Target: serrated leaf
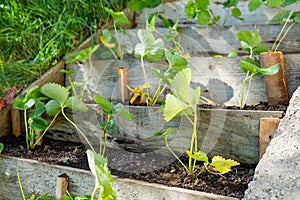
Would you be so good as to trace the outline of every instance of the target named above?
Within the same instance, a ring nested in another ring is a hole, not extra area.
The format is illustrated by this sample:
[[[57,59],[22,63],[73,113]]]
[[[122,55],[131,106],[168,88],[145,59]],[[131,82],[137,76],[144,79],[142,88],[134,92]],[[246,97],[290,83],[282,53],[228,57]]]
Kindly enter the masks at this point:
[[[65,104],[65,107],[69,108],[75,111],[87,112],[88,110],[88,108],[86,104],[80,99],[76,96],[73,96],[68,98]]]
[[[64,104],[67,99],[69,95],[69,94],[68,90],[64,87],[55,83],[48,83],[44,85],[43,85],[41,89],[41,92],[48,97],[57,101],[60,105],[64,105]]]
[[[258,74],[259,75],[263,76],[266,75],[272,75],[276,74],[279,70],[279,64],[277,64],[267,67],[263,67],[259,69]]]
[[[171,85],[173,93],[177,97],[181,100],[188,104],[190,104],[194,97],[194,95],[193,91],[190,87],[191,76],[191,72],[190,68],[186,68],[176,74],[173,80]]]
[[[55,116],[57,114],[61,112],[61,106],[58,102],[54,100],[50,100],[45,106],[47,115],[51,116]]]
[[[205,163],[203,164],[207,164],[209,163],[207,155],[203,152],[201,151],[196,152],[192,153],[191,151],[187,150],[186,152],[189,157],[195,160],[200,161]]]
[[[32,130],[41,131],[45,130],[48,126],[48,122],[44,119],[40,117],[33,117],[35,118],[31,118],[29,125],[29,126]]]
[[[130,23],[130,22],[127,17],[124,13],[125,12],[119,12],[117,11],[115,12],[111,9],[106,7],[104,8],[106,12],[110,14],[113,18],[115,23],[117,23],[129,25]]]
[[[188,62],[185,58],[178,54],[177,53],[173,54],[167,49],[165,49],[165,55],[167,60],[169,64],[169,68],[171,68],[178,72],[182,70],[183,69],[187,68]]]
[[[257,9],[262,5],[263,5],[263,2],[260,0],[250,0],[248,4],[248,10],[251,12],[255,11]]]
[[[244,72],[248,72],[248,71],[252,73],[257,74],[259,72],[260,68],[261,67],[257,66],[257,64],[248,59],[244,59],[246,60],[241,60],[239,64],[240,64],[241,67]]]
[[[109,100],[98,95],[94,95],[94,100],[106,115],[111,114],[112,114],[113,109],[113,105],[112,104]]]
[[[141,42],[142,43],[138,43],[135,47],[134,55],[138,58],[144,57],[144,58],[155,62],[159,60],[162,56],[164,52],[164,44],[162,40],[160,39],[155,39],[152,33],[148,30],[138,30],[137,34],[139,39]]]
[[[164,110],[164,118],[166,122],[168,122],[178,115],[183,111],[188,108],[189,108],[189,106],[178,98],[170,94],[167,94],[166,98],[166,102]]]
[[[212,158],[212,162],[209,164],[212,166],[218,171],[219,171],[220,174],[223,174],[229,172],[231,169],[231,167],[239,165],[240,163],[230,159],[225,159],[220,156],[215,156]]]
[[[202,11],[197,13],[197,20],[198,24],[202,25],[206,25],[210,23],[210,13],[206,10]]]
[[[207,10],[208,9],[209,1],[210,0],[195,0],[195,8],[200,10],[203,11]]]
[[[191,0],[189,0],[185,7],[185,14],[188,18],[192,19],[196,17],[196,12],[195,3]]]
[[[93,45],[89,47],[80,51],[69,55],[69,57],[66,61],[66,64],[71,63],[76,61],[79,62],[86,62],[87,59],[91,57],[94,52],[98,49],[99,45]]]
[[[121,117],[121,118],[129,121],[133,121],[134,119],[134,115],[126,109],[123,106],[122,104],[117,104],[118,105],[114,106],[114,111],[115,109],[114,113],[116,116]],[[121,107],[120,105],[121,105],[122,105]]]
[[[247,44],[248,47],[252,49],[258,46],[261,42],[261,38],[258,33],[260,31],[258,30],[251,31],[245,30],[241,30],[243,31],[238,32],[237,37],[239,40]]]
[[[102,33],[100,37],[100,41],[104,44],[103,45],[109,48],[113,48],[117,45],[116,44],[111,42],[112,38],[112,36],[110,32],[111,31],[109,31],[105,29],[101,31],[103,32]]]

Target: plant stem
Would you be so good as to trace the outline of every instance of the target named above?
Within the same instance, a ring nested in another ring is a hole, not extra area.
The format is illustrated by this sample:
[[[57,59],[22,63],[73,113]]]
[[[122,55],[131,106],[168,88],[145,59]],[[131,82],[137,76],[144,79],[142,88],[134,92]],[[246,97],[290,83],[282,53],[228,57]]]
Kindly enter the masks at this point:
[[[33,148],[35,148],[35,147],[43,137],[48,130],[52,125],[56,119],[57,117],[60,113],[61,112],[57,113],[51,121],[49,125],[47,127],[43,132],[42,134],[38,139],[33,145]]]
[[[190,152],[197,152],[198,150],[197,132],[197,112],[196,108],[193,108],[194,116],[194,121],[192,122],[193,128],[192,137],[190,147]],[[192,167],[192,161],[193,161],[192,157],[189,157],[189,171],[192,172],[194,171],[195,159],[193,165]]]
[[[27,109],[25,109],[24,112],[24,117],[25,129],[26,141],[27,149],[29,149],[28,136],[28,125],[27,120],[27,116],[26,112],[27,114]]]
[[[95,186],[91,195],[91,200],[94,200],[94,197],[96,193],[99,188],[97,184],[95,184]],[[99,196],[100,196],[100,195],[99,194]]]
[[[280,40],[277,45],[275,49],[274,48],[274,52],[276,52],[282,42],[288,33],[289,31],[296,23],[295,22],[291,24],[288,28],[285,33]]]
[[[271,50],[275,52],[276,52],[280,44],[287,34],[291,27],[291,26],[295,25],[293,24],[286,30],[285,34],[281,37],[282,34],[284,30],[292,15],[295,11],[298,5],[298,0],[297,0],[295,5],[290,13],[283,26],[275,41],[272,46],[272,49]],[[279,40],[280,40],[276,47],[275,46],[278,41]],[[281,39],[278,38],[282,37],[281,38]]]
[[[80,134],[85,140],[93,152],[97,152],[95,150],[88,139],[85,135],[73,121],[68,118],[64,112],[64,107],[62,107],[61,110],[62,114],[67,121],[73,125]]]
[[[99,152],[101,156],[104,156],[106,149],[106,145],[107,131],[107,127],[111,119],[111,115],[109,114],[108,113],[107,118],[108,118],[106,123],[104,127],[103,126],[102,134],[100,136],[100,147]],[[102,139],[104,135],[104,144],[102,144]]]
[[[147,75],[146,77],[146,72],[144,64],[144,59],[143,58],[145,57],[141,56],[141,64],[143,71],[144,76],[145,84],[148,84]],[[150,96],[149,92],[149,88],[146,88],[147,95],[148,93],[149,95]],[[148,99],[146,100],[147,102],[147,106],[148,104]]]
[[[189,171],[189,170],[186,166],[181,160],[169,146],[167,138],[167,136],[164,136],[164,138],[166,146],[168,149],[173,155],[180,163],[184,168],[188,173]]]
[[[23,189],[22,184],[20,178],[19,172],[18,168],[16,168],[16,172],[18,179],[18,181],[19,185],[23,200],[27,200],[26,199]]]

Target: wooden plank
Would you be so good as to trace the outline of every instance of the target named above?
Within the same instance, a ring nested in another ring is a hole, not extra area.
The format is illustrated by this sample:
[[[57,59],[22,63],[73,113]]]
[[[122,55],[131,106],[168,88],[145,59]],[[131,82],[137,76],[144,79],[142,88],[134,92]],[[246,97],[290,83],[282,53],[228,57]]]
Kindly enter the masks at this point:
[[[20,192],[10,192],[13,191],[19,191],[18,179],[14,170],[18,167],[20,176],[24,189],[25,196],[30,196],[33,194],[39,196],[45,193],[49,193],[49,195],[55,194],[55,179],[57,178],[52,175],[57,174],[66,173],[70,177],[69,190],[70,193],[76,195],[91,194],[94,187],[94,178],[91,172],[87,170],[84,170],[68,167],[43,163],[34,160],[24,159],[2,156],[0,156],[0,177],[2,181],[0,183],[0,196],[9,199],[22,199],[22,196]],[[118,200],[139,199],[155,200],[160,199],[182,199],[197,200],[201,199],[206,200],[237,200],[236,198],[228,197],[180,188],[172,187],[168,187],[164,185],[149,183],[132,179],[124,179],[116,177],[112,185],[114,190],[116,191]]]
[[[219,104],[229,105],[239,105],[238,99],[238,95],[240,91],[242,81],[245,77],[245,74],[239,65],[239,61],[246,57],[222,58],[217,58],[206,57],[202,58],[195,58],[187,59],[192,70],[192,87],[199,86],[201,87],[201,95]],[[88,89],[85,98],[90,101],[94,100],[92,95],[97,94],[116,100],[118,99],[117,68],[120,66],[126,67],[128,71],[128,84],[132,87],[136,87],[144,84],[143,72],[142,70],[140,61],[136,59],[131,59],[122,61],[108,60],[94,60],[93,63],[94,66],[91,74],[93,74],[86,83]],[[289,95],[290,97],[300,84],[300,67],[298,63],[300,62],[300,56],[297,54],[289,54],[284,55],[286,72],[287,83],[289,91]],[[255,76],[252,81],[251,88],[247,102],[248,105],[256,105],[262,101],[267,103],[267,98],[265,92],[264,81],[262,78]],[[145,67],[149,83],[154,89],[157,85],[158,79],[151,70],[151,67],[156,67],[162,69],[167,67],[162,64],[158,63],[145,62]],[[78,70],[78,73],[73,76],[73,80],[81,82],[82,80],[82,70],[86,69],[86,66],[80,67],[74,64],[67,67]]]
[[[257,164],[259,160],[259,122],[260,118],[269,117],[279,118],[283,117],[283,112],[279,111],[261,111],[241,110],[209,109],[198,109],[198,137],[199,147],[204,151],[210,155],[221,155],[227,158],[231,158],[243,163],[253,164]],[[116,118],[118,126],[116,130],[110,133],[110,137],[108,141],[108,147],[125,151],[129,156],[133,156],[136,152],[159,156],[161,160],[165,159],[166,162],[173,157],[165,147],[164,139],[153,136],[153,132],[162,131],[169,127],[178,128],[168,138],[170,146],[180,155],[185,153],[185,150],[189,148],[191,136],[192,128],[189,122],[184,118],[179,118],[168,123],[164,123],[162,113],[157,112],[158,107],[131,106],[127,108],[135,115],[135,120],[132,122]],[[73,120],[86,135],[97,150],[99,138],[101,130],[97,124],[104,119],[97,105],[90,104],[88,113],[83,113],[79,112],[69,113]],[[85,142],[77,133],[74,128],[64,120],[58,120],[49,131],[46,136],[55,139],[64,140],[68,140],[73,137],[72,141]],[[59,134],[67,131],[68,135]],[[58,131],[56,127],[60,127]]]
[[[62,200],[64,195],[67,195],[68,188],[69,182],[69,176],[68,178],[67,174],[64,173],[56,177],[56,187],[55,200]]]
[[[64,74],[60,72],[60,70],[65,68],[65,64],[63,60],[56,65],[50,69],[37,80],[31,84],[24,90],[22,91],[20,95],[24,94],[30,89],[38,85],[38,86],[42,86],[44,84],[48,82],[53,82],[64,85],[65,81],[65,79]],[[0,112],[0,138],[7,135],[12,132],[12,126],[11,115],[10,110],[11,112],[11,106],[7,106],[7,108],[6,108]]]
[[[268,146],[272,139],[274,135],[274,134],[278,127],[280,122],[280,119],[278,118],[261,118],[260,121],[260,130],[259,134],[260,142],[260,159],[262,158],[266,151],[267,146]]]
[[[12,108],[11,109],[11,113],[12,129],[12,134],[17,137],[19,137],[21,134],[21,123],[20,114],[20,110],[19,110]]]

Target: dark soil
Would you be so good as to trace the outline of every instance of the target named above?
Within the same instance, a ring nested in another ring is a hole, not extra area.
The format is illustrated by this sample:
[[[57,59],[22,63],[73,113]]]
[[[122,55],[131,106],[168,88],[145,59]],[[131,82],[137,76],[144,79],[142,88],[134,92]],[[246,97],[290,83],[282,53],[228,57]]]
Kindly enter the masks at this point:
[[[112,149],[107,149],[107,155],[112,173],[117,176],[136,179],[154,183],[158,183],[170,186],[179,187],[202,191],[231,197],[242,198],[249,182],[252,180],[255,166],[241,165],[233,168],[231,172],[223,175],[215,175],[204,172],[196,178],[188,175],[180,164],[176,161],[164,166],[163,168],[154,170],[155,171],[138,172],[129,168],[127,169],[117,166],[125,166],[134,168],[137,166],[147,167],[148,163],[141,159],[146,154],[129,154],[134,156],[129,157],[125,154],[118,150]],[[45,138],[42,146],[38,146],[33,150],[27,150],[24,137],[14,138],[13,135],[5,138],[1,138],[0,142],[4,143],[5,148],[2,154],[18,157],[38,160],[38,161],[84,169],[88,169],[86,153],[86,149],[84,145],[76,143],[58,141]],[[149,156],[146,160],[153,162],[157,162],[162,158],[155,156]],[[196,167],[201,168],[201,162]],[[185,157],[181,158],[187,161]]]

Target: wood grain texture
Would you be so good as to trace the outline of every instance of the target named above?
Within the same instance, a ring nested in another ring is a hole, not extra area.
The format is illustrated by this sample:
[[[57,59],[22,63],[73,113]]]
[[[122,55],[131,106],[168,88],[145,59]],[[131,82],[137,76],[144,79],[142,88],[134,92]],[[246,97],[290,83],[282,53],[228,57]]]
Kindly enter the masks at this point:
[[[56,176],[65,172],[69,177],[69,193],[76,195],[91,194],[94,187],[94,178],[90,171],[67,167],[42,163],[32,160],[9,157],[1,156],[0,154],[0,177],[2,181],[0,183],[0,196],[6,199],[22,199],[21,192],[11,192],[14,191],[19,191],[19,186],[15,170],[18,168],[25,195],[30,197],[33,193],[36,196],[40,196],[46,192],[50,195],[55,195],[55,188]],[[117,194],[117,200],[138,200],[145,199],[149,200],[166,199],[197,200],[201,199],[206,200],[237,200],[236,198],[228,197],[190,190],[173,187],[168,187],[164,185],[143,182],[130,179],[123,179],[115,177],[116,181],[112,185]]]
[[[239,65],[239,61],[245,57],[226,58],[228,57],[220,58],[202,57],[204,58],[194,58],[188,59],[189,66],[192,70],[192,87],[201,86],[201,95],[219,104],[230,105],[239,105],[238,98],[242,81],[246,75]],[[86,99],[92,101],[94,94],[98,94],[108,98],[116,100],[118,99],[117,73],[118,66],[126,67],[128,71],[128,84],[132,87],[137,87],[144,84],[143,72],[140,61],[136,59],[130,59],[128,60],[117,61],[111,60],[97,60],[93,61],[93,67],[92,72],[93,76],[89,77],[85,84],[86,84]],[[290,54],[284,55],[287,84],[289,91],[289,95],[290,97],[300,84],[300,57],[298,54]],[[262,101],[267,102],[264,83],[264,79],[255,76],[252,81],[249,96],[246,104],[251,105],[255,105]],[[158,79],[151,70],[151,66],[161,69],[167,68],[164,64],[157,63],[145,62],[145,67],[148,81],[151,86],[150,92],[154,92],[155,88],[157,87]],[[84,65],[80,67],[74,64],[72,65],[68,65],[68,68],[72,68],[78,71],[73,77],[73,81],[82,81],[82,74],[87,72],[83,70],[88,68]]]
[[[266,151],[267,146],[268,146],[272,139],[274,135],[274,134],[278,127],[280,122],[280,119],[278,118],[261,118],[260,121],[260,130],[259,134],[260,142],[260,159],[262,158]]]
[[[210,155],[221,155],[227,158],[231,158],[243,163],[253,164],[257,164],[259,160],[259,122],[260,118],[271,117],[281,118],[284,112],[278,111],[261,111],[213,109],[198,109],[198,141],[200,149]],[[134,114],[135,118],[133,122],[128,121],[116,118],[118,126],[116,130],[110,133],[108,140],[108,147],[123,150],[134,153],[155,153],[162,156],[173,157],[166,149],[163,139],[152,135],[154,132],[163,131],[168,128],[172,127],[177,129],[168,136],[170,146],[180,155],[184,153],[189,147],[191,138],[192,128],[189,122],[184,118],[178,118],[168,123],[164,122],[162,114],[157,112],[158,107],[131,106],[127,108]],[[90,104],[88,113],[68,113],[83,132],[84,132],[93,145],[96,150],[99,146],[99,137],[101,130],[97,124],[104,119],[100,109],[95,105]],[[56,121],[55,125],[51,128],[51,138],[63,140],[68,140],[73,136],[75,140],[85,143],[84,139],[78,135],[74,129],[65,121]],[[62,134],[56,134],[64,131],[55,129],[58,127],[65,127],[65,132],[69,132],[66,136]]]

